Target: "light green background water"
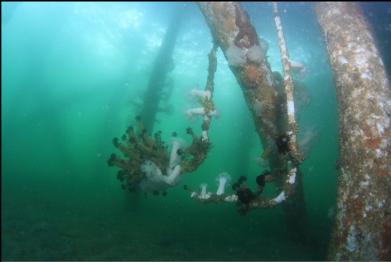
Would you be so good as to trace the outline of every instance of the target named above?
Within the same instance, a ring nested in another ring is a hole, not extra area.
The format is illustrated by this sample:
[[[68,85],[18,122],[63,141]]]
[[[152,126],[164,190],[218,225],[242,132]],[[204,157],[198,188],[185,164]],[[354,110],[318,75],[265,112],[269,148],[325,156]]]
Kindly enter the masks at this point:
[[[152,66],[175,3],[37,3],[2,3],[2,13],[10,18],[2,22],[2,247],[2,260],[267,260],[315,260],[324,259],[329,236],[336,191],[336,169],[338,134],[335,90],[326,51],[314,13],[309,5],[288,4],[282,6],[283,22],[291,58],[305,63],[310,73],[302,82],[311,101],[298,112],[301,135],[307,130],[315,130],[316,136],[311,145],[311,150],[303,165],[305,197],[309,219],[306,231],[309,241],[301,243],[291,239],[282,208],[252,211],[247,216],[240,216],[233,205],[205,205],[193,201],[182,188],[183,183],[196,188],[205,181],[213,190],[217,187],[215,179],[220,172],[227,171],[235,178],[245,174],[252,181],[262,170],[255,160],[262,150],[241,91],[221,52],[218,53],[218,69],[216,74],[215,103],[222,116],[211,123],[210,136],[213,146],[208,158],[196,172],[186,175],[181,185],[170,190],[165,198],[123,192],[115,176],[116,170],[107,166],[106,159],[115,150],[111,143],[112,137],[121,135],[137,113],[137,109],[129,102],[140,100],[148,82]],[[174,53],[175,67],[169,77],[173,87],[172,97],[164,103],[171,105],[174,111],[170,114],[159,114],[155,129],[163,131],[165,140],[174,131],[184,138],[187,125],[199,131],[200,121],[188,121],[182,112],[193,104],[187,95],[192,87],[204,85],[207,71],[207,54],[211,46],[211,36],[202,15],[194,4],[187,3],[187,11]],[[281,70],[279,53],[270,4],[244,4],[259,35],[269,42],[269,60],[274,70]],[[269,187],[269,194],[276,193]]]

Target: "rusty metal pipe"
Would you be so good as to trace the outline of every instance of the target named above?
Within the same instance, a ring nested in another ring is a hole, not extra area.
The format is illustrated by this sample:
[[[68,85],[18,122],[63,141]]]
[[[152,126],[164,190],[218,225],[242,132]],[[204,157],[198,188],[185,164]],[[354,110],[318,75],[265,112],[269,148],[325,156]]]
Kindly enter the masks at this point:
[[[340,172],[338,190],[336,223],[329,251],[329,260],[389,260],[391,247],[391,165],[390,159],[391,143],[390,139],[391,131],[390,121],[391,111],[391,94],[389,82],[387,78],[383,63],[367,22],[361,10],[357,4],[352,2],[324,2],[316,4],[316,12],[321,27],[323,31],[336,83],[339,111],[340,139]]]

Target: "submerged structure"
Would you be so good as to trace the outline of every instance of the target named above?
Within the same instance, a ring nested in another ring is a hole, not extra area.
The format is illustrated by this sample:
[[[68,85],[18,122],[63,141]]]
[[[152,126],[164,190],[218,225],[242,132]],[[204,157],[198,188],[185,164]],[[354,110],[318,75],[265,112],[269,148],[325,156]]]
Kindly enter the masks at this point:
[[[206,184],[202,184],[200,190],[194,190],[189,186],[184,186],[193,199],[206,203],[235,202],[240,213],[246,214],[250,209],[274,207],[282,203],[289,221],[305,221],[305,209],[300,164],[304,160],[297,142],[298,130],[293,92],[295,84],[292,77],[292,68],[303,70],[301,65],[290,60],[277,3],[273,4],[274,18],[283,67],[283,76],[272,71],[266,57],[266,49],[256,32],[247,13],[236,2],[200,2],[199,7],[210,29],[213,39],[213,47],[209,54],[208,75],[204,90],[194,89],[191,94],[198,98],[200,107],[186,110],[186,115],[202,117],[202,133],[196,135],[190,127],[186,131],[192,138],[192,143],[188,147],[174,132],[170,146],[162,141],[162,131],[157,131],[152,136],[151,122],[146,129],[140,116],[136,119],[137,125],[129,127],[122,139],[114,138],[113,143],[124,155],[111,154],[108,165],[120,167],[117,177],[123,184],[123,189],[164,194],[167,188],[178,185],[183,174],[195,171],[207,157],[211,144],[208,133],[212,119],[219,114],[213,102],[214,80],[217,65],[216,50],[220,48],[241,88],[255,125],[256,131],[263,145],[263,159],[268,162],[269,169],[256,177],[257,189],[250,189],[244,175],[235,181],[230,192],[226,189],[230,176],[224,172],[217,177],[218,187],[216,192],[209,192]],[[390,136],[391,97],[389,83],[382,62],[367,24],[357,5],[353,3],[318,3],[316,7],[316,12],[324,34],[336,82],[340,114],[340,173],[337,216],[335,230],[330,248],[330,260],[386,260],[390,258],[391,242],[391,218],[390,201],[391,197]],[[280,192],[272,198],[268,198],[262,195],[266,183],[274,183]]]
[[[117,174],[117,178],[123,183],[122,188],[131,191],[135,191],[140,190],[146,192],[151,192],[155,194],[164,193],[167,188],[177,185],[179,182],[182,174],[192,172],[197,169],[206,158],[210,145],[208,134],[212,118],[218,114],[213,102],[214,80],[217,65],[216,58],[216,51],[217,47],[214,45],[209,55],[209,63],[208,74],[205,89],[201,90],[194,89],[192,93],[199,101],[200,107],[186,110],[186,114],[190,116],[199,116],[203,118],[202,127],[202,134],[196,135],[191,128],[187,128],[186,133],[192,137],[192,142],[190,146],[186,146],[183,140],[177,137],[177,135],[174,131],[171,141],[171,148],[162,141],[162,133],[160,130],[151,136],[146,128],[140,116],[136,117],[137,127],[129,126],[126,132],[122,137],[122,142],[117,138],[113,138],[113,144],[122,152],[123,158],[113,153],[107,163],[111,166],[116,166],[120,168]]]
[[[338,191],[336,225],[330,249],[330,260],[389,260],[391,249],[391,168],[390,160],[391,144],[391,91],[383,63],[376,46],[367,22],[359,7],[354,3],[319,3],[316,7],[316,12],[324,34],[336,83],[339,108],[340,138],[340,173]]]
[[[174,11],[174,13],[168,26],[160,48],[153,65],[151,75],[144,96],[143,102],[141,107],[140,116],[148,133],[152,133],[153,127],[156,119],[156,115],[160,109],[159,104],[163,97],[169,99],[168,95],[170,92],[167,86],[167,74],[172,70],[174,66],[172,57],[176,42],[180,29],[181,24],[185,14],[182,6],[180,4]]]

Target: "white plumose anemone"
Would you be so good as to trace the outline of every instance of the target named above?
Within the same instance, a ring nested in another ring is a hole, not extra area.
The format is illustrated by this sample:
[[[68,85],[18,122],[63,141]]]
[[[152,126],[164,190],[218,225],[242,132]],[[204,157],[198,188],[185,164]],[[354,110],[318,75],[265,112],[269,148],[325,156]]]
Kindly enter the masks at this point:
[[[172,137],[171,140],[172,145],[171,148],[170,156],[169,165],[168,169],[173,169],[180,161],[180,155],[178,154],[178,150],[184,147],[185,142],[183,139],[176,137]]]
[[[210,100],[211,96],[211,92],[208,90],[196,89],[192,89],[191,91],[191,95],[194,97],[204,98],[205,99]]]
[[[199,108],[195,108],[187,109],[185,112],[188,118],[192,118],[194,116],[198,116],[196,115],[203,116],[207,116],[211,117],[213,116],[217,117],[219,116],[219,112],[217,110],[213,110],[207,113],[205,109],[206,108],[200,107]]]
[[[186,113],[187,117],[191,118],[192,117],[198,115],[205,115],[205,109],[202,107],[198,107],[200,108],[195,108],[187,109],[185,113]]]
[[[201,192],[199,196],[200,199],[206,199],[210,198],[211,194],[210,192],[207,192],[207,185],[208,184],[204,183],[200,185],[201,189]]]
[[[141,181],[140,185],[140,189],[146,192],[151,192],[157,190],[163,190],[167,188],[168,187],[165,180],[166,179],[159,167],[153,162],[149,160],[146,160],[141,166],[141,171],[145,173],[145,178]]]
[[[140,184],[140,189],[146,192],[160,191],[176,185],[180,182],[180,178],[181,166],[177,165],[173,168],[167,168],[167,175],[163,175],[159,167],[153,162],[147,159],[141,166],[141,170],[145,173],[145,177]]]
[[[218,184],[218,188],[216,194],[216,195],[220,195],[224,194],[226,185],[228,184],[231,179],[230,175],[226,172],[222,172],[224,173],[220,173],[217,179]]]

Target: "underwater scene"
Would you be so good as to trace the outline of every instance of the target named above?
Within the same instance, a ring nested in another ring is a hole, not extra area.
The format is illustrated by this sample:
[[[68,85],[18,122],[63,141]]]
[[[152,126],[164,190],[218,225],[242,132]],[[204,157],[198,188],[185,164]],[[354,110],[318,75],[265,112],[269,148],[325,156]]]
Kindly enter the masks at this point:
[[[224,5],[189,2],[2,2],[1,6],[2,162],[1,260],[194,260],[198,261],[261,260],[327,260],[338,208],[337,202],[340,161],[340,124],[336,84],[325,38],[315,10],[316,3],[302,2],[243,2]],[[389,79],[391,69],[391,3],[357,3],[369,25]],[[359,244],[354,235],[347,236],[347,250],[353,253]],[[384,242],[391,243],[391,227],[385,226],[387,233]]]

